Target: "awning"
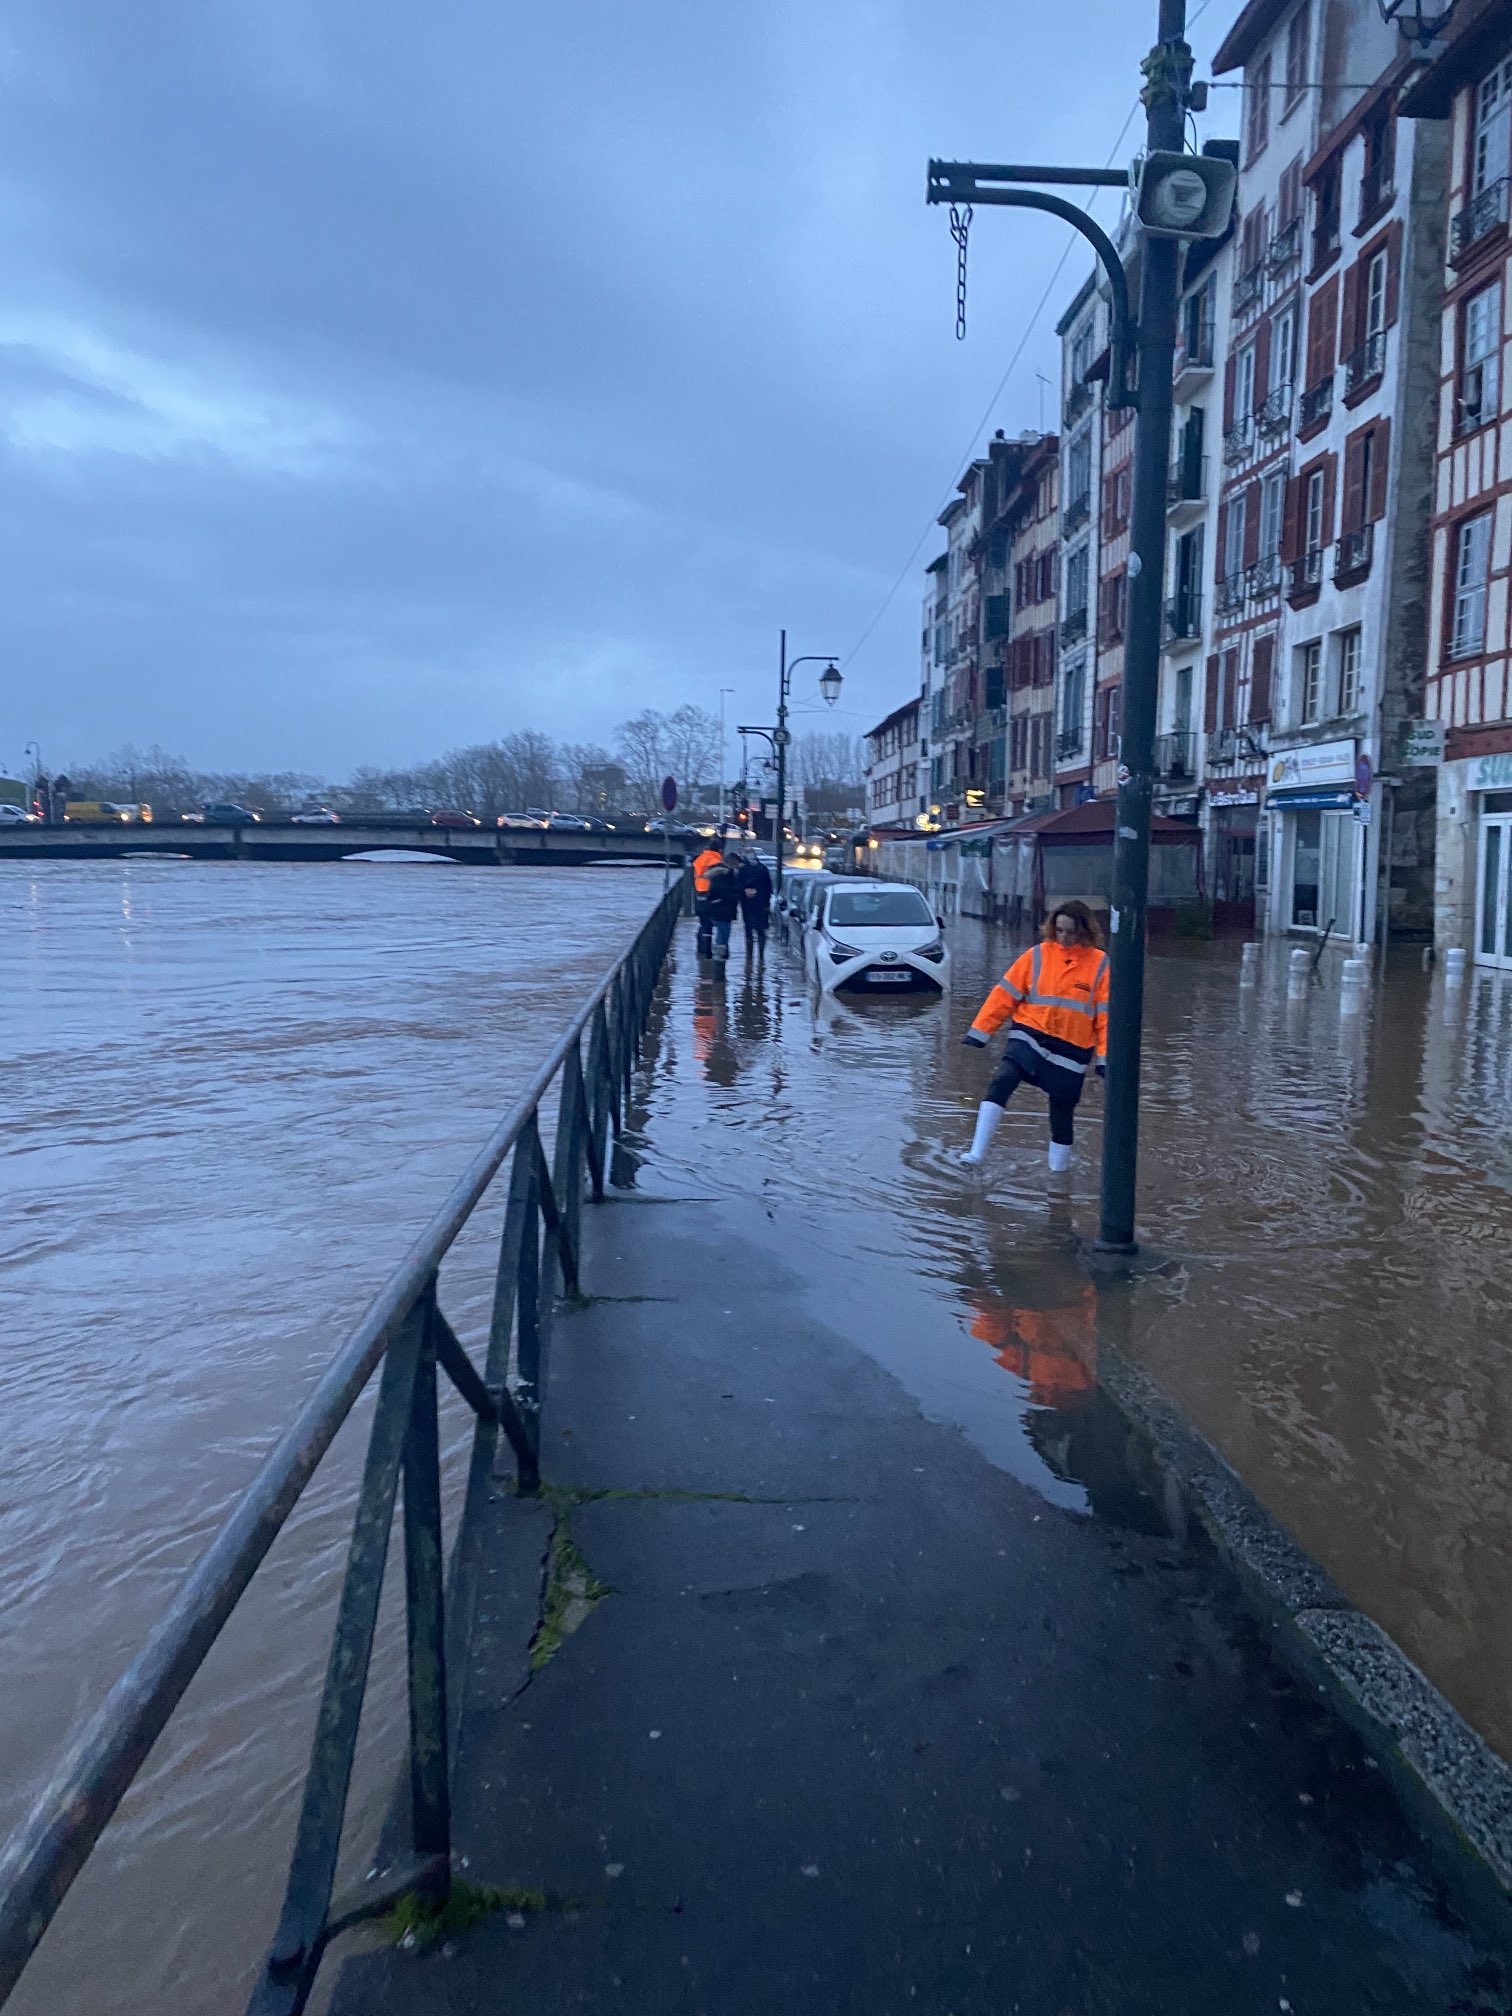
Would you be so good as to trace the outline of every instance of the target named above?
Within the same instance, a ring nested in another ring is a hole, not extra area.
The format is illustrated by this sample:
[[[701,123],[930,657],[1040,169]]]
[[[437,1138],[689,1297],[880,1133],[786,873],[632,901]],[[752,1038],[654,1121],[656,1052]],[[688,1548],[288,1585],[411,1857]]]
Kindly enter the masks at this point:
[[[1309,809],[1329,809],[1348,810],[1356,803],[1356,794],[1351,788],[1320,788],[1271,793],[1267,801],[1267,808],[1282,811],[1297,811]]]

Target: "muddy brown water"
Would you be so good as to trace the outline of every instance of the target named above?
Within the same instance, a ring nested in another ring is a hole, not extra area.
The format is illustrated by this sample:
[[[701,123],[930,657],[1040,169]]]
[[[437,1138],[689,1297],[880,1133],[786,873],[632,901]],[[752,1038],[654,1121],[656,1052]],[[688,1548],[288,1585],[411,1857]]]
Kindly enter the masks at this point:
[[[0,870],[10,982],[0,1002],[10,1095],[0,1150],[0,1289],[9,1378],[0,1563],[6,1593],[5,1686],[0,1692],[0,1826],[18,1819],[70,1726],[119,1672],[339,1337],[660,887],[645,873],[201,866],[157,862]],[[1459,996],[1397,959],[1359,1018],[1340,1019],[1335,978],[1288,1002],[1283,947],[1269,947],[1257,988],[1242,990],[1234,947],[1160,949],[1151,961],[1141,1231],[1169,1263],[1132,1292],[1132,1348],[1280,1517],[1505,1754],[1512,1754],[1512,1591],[1502,1536],[1512,1435],[1504,1289],[1512,1213],[1512,977],[1474,975]],[[898,1324],[867,1322],[867,1340],[928,1409],[952,1419],[1064,1513],[1139,1523],[1151,1509],[1115,1455],[1095,1387],[1098,1304],[1079,1250],[1095,1230],[1099,1096],[1085,1102],[1070,1185],[1047,1182],[1043,1102],[1021,1093],[979,1180],[953,1166],[990,1067],[959,1038],[1014,943],[968,921],[954,927],[955,992],[944,1004],[816,1002],[791,954],[700,979],[685,945],[651,1066],[650,1110],[672,1101],[703,1130],[691,1177],[783,1201],[796,1238],[844,1239],[867,1304],[927,1291],[957,1312],[957,1350],[922,1364]],[[13,2008],[88,2013],[167,2006],[194,2016],[238,2006],[275,1916],[360,1452],[361,1416],[337,1446],[50,1934]],[[370,1847],[399,1756],[404,1702],[389,1610],[351,1812],[349,1867]],[[443,1299],[469,1336],[485,1321],[495,1214],[486,1212],[448,1274]],[[466,1424],[453,1412],[446,1435],[453,1479]]]

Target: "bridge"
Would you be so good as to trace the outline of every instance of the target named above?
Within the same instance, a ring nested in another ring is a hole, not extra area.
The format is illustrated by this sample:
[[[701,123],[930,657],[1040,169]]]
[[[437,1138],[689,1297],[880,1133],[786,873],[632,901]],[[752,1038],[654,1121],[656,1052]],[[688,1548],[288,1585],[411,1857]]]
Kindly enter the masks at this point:
[[[421,853],[470,865],[570,866],[644,862],[655,866],[667,860],[668,842],[659,834],[613,832],[604,834],[550,829],[446,828],[423,824],[399,827],[388,824],[323,826],[262,822],[239,827],[186,824],[11,826],[0,828],[0,860],[68,859],[76,861],[152,857],[218,861],[328,862],[377,853]],[[687,843],[672,839],[671,860],[681,867]]]

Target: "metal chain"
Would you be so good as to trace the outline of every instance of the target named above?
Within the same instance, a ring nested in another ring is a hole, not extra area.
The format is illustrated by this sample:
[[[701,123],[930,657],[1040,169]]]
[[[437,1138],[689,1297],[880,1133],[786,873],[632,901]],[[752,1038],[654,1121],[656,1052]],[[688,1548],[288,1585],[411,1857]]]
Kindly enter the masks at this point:
[[[973,214],[972,207],[968,204],[964,210],[953,204],[949,213],[950,231],[957,248],[958,256],[956,295],[956,339],[963,342],[966,334],[967,260],[968,238]]]

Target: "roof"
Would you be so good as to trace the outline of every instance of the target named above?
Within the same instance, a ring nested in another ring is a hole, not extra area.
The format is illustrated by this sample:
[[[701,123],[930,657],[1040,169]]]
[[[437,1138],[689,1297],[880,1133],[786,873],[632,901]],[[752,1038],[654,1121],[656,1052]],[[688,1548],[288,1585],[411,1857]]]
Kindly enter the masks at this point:
[[[1459,90],[1472,82],[1512,45],[1512,0],[1463,0],[1442,39],[1444,52],[1428,64],[1403,93],[1398,108],[1408,118],[1445,118],[1452,112],[1454,97]]]
[[[1113,835],[1116,800],[1104,798],[1061,810],[1039,814],[1017,823],[1016,831],[1035,834],[1042,843],[1095,844]],[[1151,839],[1154,844],[1200,844],[1200,828],[1159,814],[1151,814]]]
[[[1211,66],[1215,75],[1242,67],[1273,31],[1292,4],[1292,0],[1248,0],[1215,56]]]
[[[866,733],[868,737],[878,735],[902,721],[911,713],[917,714],[921,704],[921,699],[917,696],[895,709]]]
[[[940,572],[948,566],[949,557],[948,552],[940,555],[928,565],[925,571],[931,574]]]

